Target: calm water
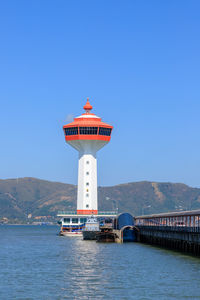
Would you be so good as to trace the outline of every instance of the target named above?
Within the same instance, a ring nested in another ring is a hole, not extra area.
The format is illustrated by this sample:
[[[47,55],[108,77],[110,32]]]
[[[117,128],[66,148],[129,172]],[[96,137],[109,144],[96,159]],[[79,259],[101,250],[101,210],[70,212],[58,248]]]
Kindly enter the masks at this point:
[[[200,299],[200,259],[181,254],[174,252],[136,243],[128,244],[99,244],[94,241],[84,241],[80,238],[74,237],[60,237],[56,235],[59,231],[59,227],[15,226],[0,226],[0,299],[82,299],[139,299],[143,300],[148,299]]]

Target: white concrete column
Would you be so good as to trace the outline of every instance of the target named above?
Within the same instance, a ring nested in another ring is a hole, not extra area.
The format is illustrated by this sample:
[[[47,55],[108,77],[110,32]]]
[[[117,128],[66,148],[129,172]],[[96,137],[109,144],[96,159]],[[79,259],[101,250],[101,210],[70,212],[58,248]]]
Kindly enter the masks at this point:
[[[78,185],[77,206],[77,211],[83,210],[84,211],[96,211],[98,210],[97,199],[97,168],[96,151],[91,151],[91,148],[90,151],[80,151],[79,154],[78,178]]]

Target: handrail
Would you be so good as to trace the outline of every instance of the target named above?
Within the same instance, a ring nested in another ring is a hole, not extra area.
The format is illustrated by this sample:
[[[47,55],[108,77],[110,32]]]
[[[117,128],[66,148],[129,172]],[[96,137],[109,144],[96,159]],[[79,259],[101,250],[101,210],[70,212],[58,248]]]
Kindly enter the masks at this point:
[[[187,232],[200,233],[200,227],[196,227],[180,226],[163,226],[165,225],[157,226],[140,225],[136,225],[139,229],[142,229],[146,230],[144,229],[151,230],[166,231],[170,231],[183,232]]]
[[[75,211],[58,211],[58,215],[81,215],[76,213],[78,212]],[[99,210],[98,215],[116,215],[119,213],[116,211],[100,211]]]

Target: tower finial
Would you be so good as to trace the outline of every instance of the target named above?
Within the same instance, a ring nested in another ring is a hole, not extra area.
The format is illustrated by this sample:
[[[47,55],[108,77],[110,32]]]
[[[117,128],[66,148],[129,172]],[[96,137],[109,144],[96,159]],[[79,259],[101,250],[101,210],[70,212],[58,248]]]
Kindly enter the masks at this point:
[[[90,109],[91,111],[93,107],[92,106],[89,101],[89,98],[87,98],[87,103],[86,104],[83,108],[85,109],[86,113],[90,113]]]

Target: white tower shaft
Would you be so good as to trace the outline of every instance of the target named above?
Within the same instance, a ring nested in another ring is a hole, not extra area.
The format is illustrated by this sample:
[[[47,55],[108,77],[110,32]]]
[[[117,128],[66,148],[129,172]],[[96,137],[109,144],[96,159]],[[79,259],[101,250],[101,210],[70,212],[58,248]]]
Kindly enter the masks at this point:
[[[98,212],[97,184],[97,162],[96,155],[97,151],[104,147],[108,143],[107,141],[91,140],[80,140],[78,141],[73,141],[73,143],[69,142],[75,149],[79,151],[78,177],[78,181],[77,204],[77,213],[84,214],[97,214]]]
[[[87,213],[91,212],[92,209],[95,215],[98,211],[97,200],[97,167],[96,152],[94,151],[90,151],[90,153],[86,152],[79,152],[79,156],[78,177],[78,186],[77,207],[77,212],[80,213]]]

